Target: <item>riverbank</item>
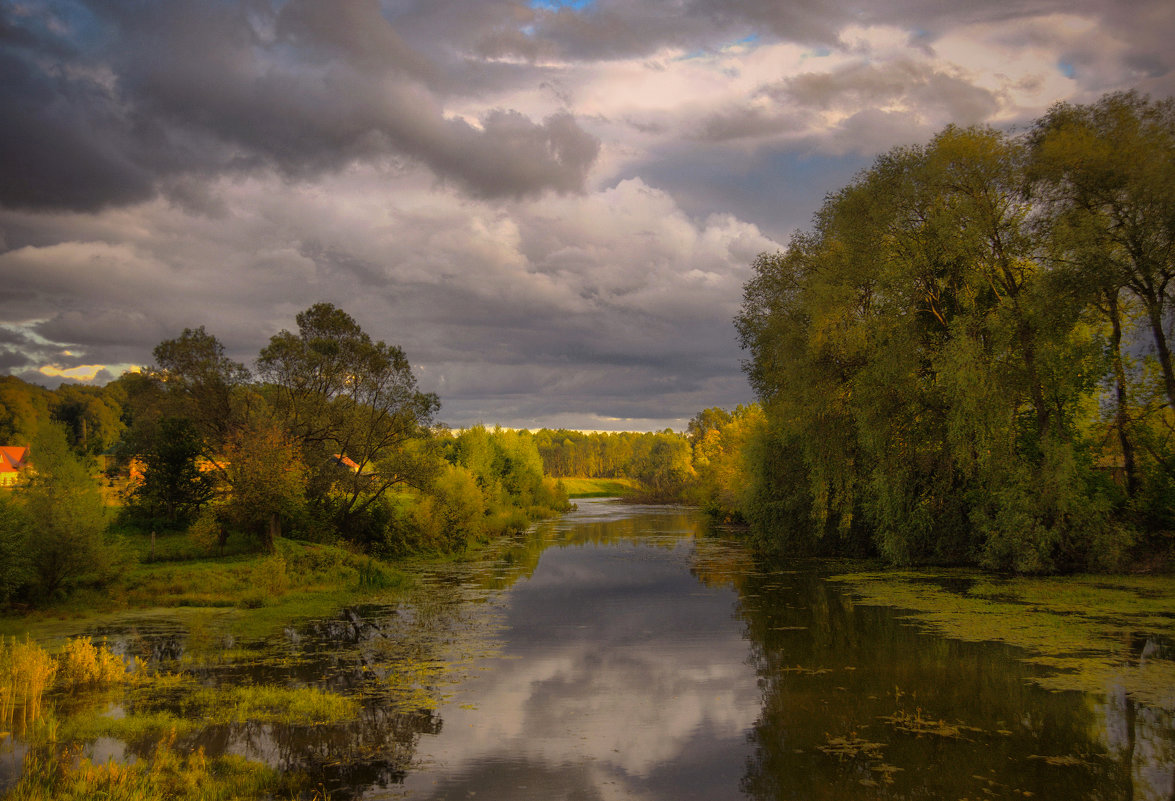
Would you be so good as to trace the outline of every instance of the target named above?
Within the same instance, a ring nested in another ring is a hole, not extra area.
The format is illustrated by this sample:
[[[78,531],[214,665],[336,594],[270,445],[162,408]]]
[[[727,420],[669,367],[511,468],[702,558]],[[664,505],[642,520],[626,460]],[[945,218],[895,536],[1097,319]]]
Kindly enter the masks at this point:
[[[18,614],[10,613],[0,617],[0,635],[28,637],[51,644],[130,614],[155,618],[174,617],[179,623],[195,619],[235,637],[261,636],[297,619],[319,616],[375,593],[386,594],[411,583],[410,575],[395,565],[356,554],[341,547],[279,539],[275,554],[238,553],[221,556],[189,552],[187,534],[178,533],[156,537],[154,562],[147,554],[123,576],[102,590],[82,590],[57,603]]]

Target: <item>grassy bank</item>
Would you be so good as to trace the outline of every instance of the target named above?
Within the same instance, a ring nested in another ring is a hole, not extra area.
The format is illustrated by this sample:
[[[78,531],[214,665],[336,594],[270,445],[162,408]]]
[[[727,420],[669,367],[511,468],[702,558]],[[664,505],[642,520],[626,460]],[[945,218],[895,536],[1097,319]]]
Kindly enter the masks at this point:
[[[140,536],[133,541],[141,560],[115,583],[99,591],[78,591],[64,601],[22,614],[0,616],[0,635],[25,636],[44,642],[58,641],[133,615],[135,619],[172,620],[186,628],[190,622],[236,638],[257,639],[296,620],[333,614],[341,606],[377,595],[392,596],[412,583],[408,574],[394,566],[335,546],[279,539],[276,554],[234,553],[223,556],[210,555],[193,547],[186,534],[157,535],[152,560],[149,539]]]
[[[560,479],[567,492],[569,498],[626,497],[637,494],[641,489],[639,483],[634,480],[625,478],[585,478],[578,477]]]

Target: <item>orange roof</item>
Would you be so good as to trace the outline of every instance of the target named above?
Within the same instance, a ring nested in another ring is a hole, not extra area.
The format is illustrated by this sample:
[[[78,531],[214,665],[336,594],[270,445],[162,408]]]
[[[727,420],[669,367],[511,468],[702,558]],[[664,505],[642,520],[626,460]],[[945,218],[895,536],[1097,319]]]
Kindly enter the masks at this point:
[[[360,471],[359,465],[346,455],[340,454],[334,454],[333,457],[338,463],[350,469],[354,472]]]
[[[0,446],[0,472],[15,472],[20,470],[24,465],[27,458],[28,451],[28,447],[22,446]]]

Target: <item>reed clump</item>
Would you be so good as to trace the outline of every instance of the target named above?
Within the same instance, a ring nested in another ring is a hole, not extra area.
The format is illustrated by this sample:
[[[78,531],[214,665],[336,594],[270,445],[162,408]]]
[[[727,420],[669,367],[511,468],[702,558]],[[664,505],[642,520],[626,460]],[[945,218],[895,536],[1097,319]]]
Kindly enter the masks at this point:
[[[15,721],[17,710],[21,712],[22,722],[39,717],[44,692],[51,684],[58,667],[48,652],[27,638],[22,641],[0,637],[0,723],[7,724]]]
[[[124,681],[127,676],[126,665],[122,658],[110,651],[105,645],[97,647],[88,637],[77,637],[69,640],[58,661],[59,672],[58,683],[65,689],[72,689],[77,687],[110,685]]]

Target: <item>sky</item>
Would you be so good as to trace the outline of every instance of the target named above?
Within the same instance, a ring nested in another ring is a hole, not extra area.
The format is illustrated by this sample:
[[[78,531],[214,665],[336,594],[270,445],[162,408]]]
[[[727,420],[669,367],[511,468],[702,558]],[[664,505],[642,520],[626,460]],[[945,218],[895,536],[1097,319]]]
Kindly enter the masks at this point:
[[[615,430],[679,429],[701,408],[751,402],[733,321],[756,254],[784,249],[792,233],[808,226],[823,199],[892,147],[924,142],[949,123],[1021,129],[1058,101],[1091,102],[1107,92],[1133,88],[1157,99],[1175,94],[1175,9],[1168,0],[869,0],[238,0],[0,0],[0,370],[49,387],[67,380],[98,384],[150,362],[154,345],[201,325],[245,365],[300,311],[324,300],[346,310],[370,336],[404,348],[422,390],[438,393],[443,423]]]

